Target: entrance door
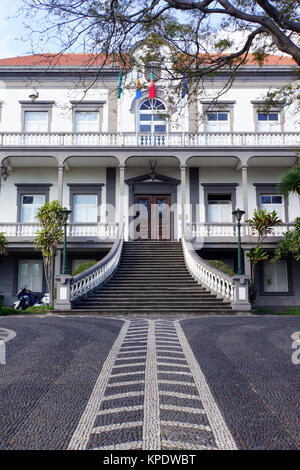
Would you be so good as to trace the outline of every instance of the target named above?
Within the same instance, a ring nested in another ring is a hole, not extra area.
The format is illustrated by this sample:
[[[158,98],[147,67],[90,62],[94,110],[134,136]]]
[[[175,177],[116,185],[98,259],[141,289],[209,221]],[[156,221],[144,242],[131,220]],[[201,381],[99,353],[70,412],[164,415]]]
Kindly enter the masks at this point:
[[[147,195],[143,196],[135,196],[135,203],[140,205],[138,214],[139,222],[137,226],[138,240],[163,240],[167,241],[171,239],[171,216],[170,211],[171,199],[171,195]]]

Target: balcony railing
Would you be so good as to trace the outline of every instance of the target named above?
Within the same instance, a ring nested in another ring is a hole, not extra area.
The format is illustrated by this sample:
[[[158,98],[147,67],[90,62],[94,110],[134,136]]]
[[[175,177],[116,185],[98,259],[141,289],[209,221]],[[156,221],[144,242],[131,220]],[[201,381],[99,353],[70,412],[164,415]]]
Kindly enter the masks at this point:
[[[118,232],[118,224],[107,224],[99,223],[101,224],[85,223],[70,223],[67,227],[67,237],[88,237],[104,239],[110,239],[115,240],[117,236]],[[3,232],[6,237],[35,237],[39,229],[38,224],[32,223],[0,223],[0,233]]]
[[[13,147],[24,146],[33,147],[37,146],[56,147],[123,147],[183,147],[232,146],[296,146],[300,145],[300,132],[276,132],[264,133],[244,132],[200,133],[176,132],[159,134],[143,133],[138,134],[129,132],[123,133],[64,133],[62,132],[38,133],[1,132],[0,135],[0,147]]]
[[[71,238],[76,237],[107,239],[116,240],[118,232],[118,224],[106,224],[102,223],[98,224],[88,223],[70,223],[67,227],[67,236]],[[190,225],[190,238],[195,239],[221,237],[237,237],[237,224],[229,223],[199,223]],[[34,223],[0,223],[0,233],[3,232],[7,238],[12,237],[16,238],[20,237],[34,237],[39,229],[38,225]],[[290,224],[282,224],[274,228],[267,238],[281,237],[288,231],[291,226]],[[248,224],[241,224],[241,234],[242,238],[255,238],[256,234],[252,233],[251,228]]]
[[[199,223],[197,224],[192,224],[191,227],[191,234],[190,234],[192,238],[199,238],[222,237],[237,237],[238,233],[237,228],[237,224],[229,223]],[[267,238],[281,237],[288,231],[292,224],[282,224],[273,228],[271,232],[267,236]],[[257,234],[253,233],[249,224],[243,223],[245,224],[241,224],[241,238],[248,237],[253,238],[257,237]]]

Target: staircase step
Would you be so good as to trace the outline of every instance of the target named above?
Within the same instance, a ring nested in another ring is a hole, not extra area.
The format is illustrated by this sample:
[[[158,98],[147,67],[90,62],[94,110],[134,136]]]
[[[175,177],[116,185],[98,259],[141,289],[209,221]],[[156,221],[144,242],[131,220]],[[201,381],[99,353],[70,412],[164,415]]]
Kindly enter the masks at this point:
[[[136,242],[125,242],[119,267],[113,277],[100,287],[95,289],[89,296],[73,303],[77,312],[99,313],[108,315],[112,314],[121,315],[138,314],[148,315],[155,314],[182,315],[187,314],[194,315],[233,314],[231,304],[220,299],[215,295],[196,282],[186,267],[181,242],[147,241],[138,241]]]

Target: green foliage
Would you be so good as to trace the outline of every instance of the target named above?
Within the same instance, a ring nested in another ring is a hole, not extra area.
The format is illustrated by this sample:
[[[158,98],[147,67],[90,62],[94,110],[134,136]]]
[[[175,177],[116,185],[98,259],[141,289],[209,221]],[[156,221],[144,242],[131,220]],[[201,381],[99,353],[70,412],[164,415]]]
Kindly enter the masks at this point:
[[[272,261],[279,262],[280,260],[289,256],[293,257],[297,262],[300,262],[300,217],[295,219],[295,222],[292,224],[293,228],[287,232],[286,232],[276,248]]]
[[[13,315],[17,315],[22,314],[20,315],[29,314],[41,314],[46,313],[53,310],[53,306],[48,306],[42,305],[44,306],[35,306],[37,307],[32,306],[25,310],[17,310],[11,307],[2,307],[2,316]]]
[[[251,227],[253,235],[257,235],[257,246],[253,248],[247,253],[247,257],[250,259],[251,265],[251,282],[249,285],[249,301],[252,305],[255,303],[257,295],[257,289],[255,283],[255,277],[256,267],[258,263],[265,260],[269,258],[269,254],[264,250],[262,248],[262,244],[267,235],[271,233],[273,228],[274,227],[282,222],[278,217],[276,211],[268,212],[266,210],[256,209],[254,212],[252,219],[247,220]]]
[[[232,277],[236,274],[235,273],[228,264],[220,260],[205,260],[206,262],[214,268],[219,270]]]
[[[298,194],[300,197],[300,166],[296,166],[296,167],[291,168],[286,172],[282,175],[281,180],[279,184],[279,189],[281,195],[286,199],[288,198],[290,194]]]
[[[269,258],[269,254],[265,251],[259,246],[257,246],[253,248],[247,253],[247,256],[250,260],[253,265],[255,265],[259,263],[261,261],[265,260]]]
[[[72,276],[75,276],[83,272],[96,264],[99,261],[94,260],[90,260],[92,261],[89,261],[82,263],[72,272]]]
[[[249,285],[248,294],[249,301],[252,306],[254,305],[257,297],[257,289],[254,283],[250,283]]]
[[[62,242],[63,236],[63,226],[62,207],[59,201],[55,200],[51,202],[47,202],[39,209],[36,217],[40,226],[35,241],[35,249],[41,252],[43,257],[45,275],[50,297],[50,304],[53,304],[54,286],[54,262],[58,245]]]
[[[0,234],[0,255],[4,255],[6,252],[6,248],[8,243],[4,233],[2,231]]]
[[[300,316],[300,307],[293,308],[287,309],[280,313],[280,315],[295,315]]]
[[[274,227],[282,223],[281,219],[277,215],[276,211],[268,212],[267,210],[257,209],[254,212],[252,219],[247,220],[251,227],[253,235],[258,235],[258,245],[260,245],[268,234],[272,233],[273,227]]]

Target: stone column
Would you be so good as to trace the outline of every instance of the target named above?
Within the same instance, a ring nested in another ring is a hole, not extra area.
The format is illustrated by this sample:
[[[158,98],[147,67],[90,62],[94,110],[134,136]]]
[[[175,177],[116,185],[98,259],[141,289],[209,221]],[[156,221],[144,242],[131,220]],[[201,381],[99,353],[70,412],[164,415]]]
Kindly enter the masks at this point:
[[[182,237],[184,233],[185,223],[185,213],[186,193],[186,165],[182,165],[180,166],[181,172],[181,207],[182,227]]]
[[[124,219],[124,208],[125,188],[125,181],[124,183],[125,177],[125,165],[121,164],[119,168],[120,168],[120,183],[119,193],[120,191],[119,200],[119,222],[120,230],[123,225]]]
[[[241,167],[242,171],[242,179],[243,199],[243,209],[245,212],[245,214],[243,220],[244,221],[248,219],[248,173],[247,175],[248,166],[246,165],[244,165]]]
[[[58,200],[62,205],[63,201],[63,182],[64,170],[64,166],[62,165],[63,166],[58,166]]]

